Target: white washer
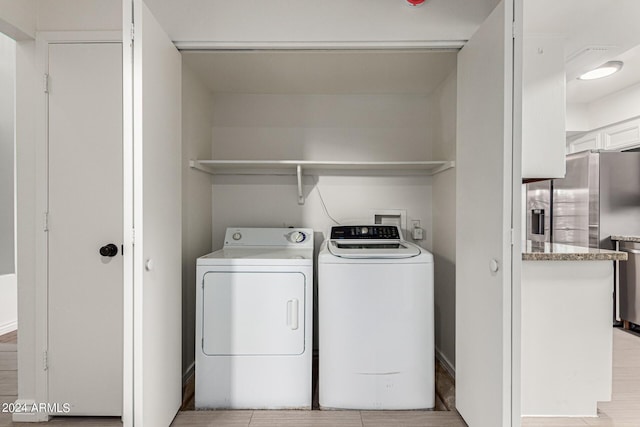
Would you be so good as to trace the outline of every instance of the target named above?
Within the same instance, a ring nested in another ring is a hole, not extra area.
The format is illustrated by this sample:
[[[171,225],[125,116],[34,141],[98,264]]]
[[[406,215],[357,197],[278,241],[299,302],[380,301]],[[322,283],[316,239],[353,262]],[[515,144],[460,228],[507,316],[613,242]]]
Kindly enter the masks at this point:
[[[319,359],[319,403],[322,408],[360,409],[426,409],[435,407],[433,264],[432,254],[414,244],[404,241],[398,227],[392,226],[371,225],[367,226],[336,226],[331,228],[330,237],[323,244],[318,259]]]
[[[196,319],[196,373],[195,408],[248,408],[252,409],[311,408],[312,377],[313,245],[313,229],[269,228],[227,228],[223,249],[202,257],[197,260]]]

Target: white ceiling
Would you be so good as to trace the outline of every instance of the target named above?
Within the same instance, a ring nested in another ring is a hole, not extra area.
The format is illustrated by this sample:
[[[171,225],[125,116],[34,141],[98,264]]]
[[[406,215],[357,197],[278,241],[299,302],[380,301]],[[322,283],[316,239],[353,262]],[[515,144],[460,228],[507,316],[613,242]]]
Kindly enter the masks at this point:
[[[602,79],[587,81],[578,80],[574,78],[567,83],[567,98],[569,102],[578,103],[588,103],[596,100],[629,87],[640,83],[640,45],[612,58],[625,62],[623,68],[617,73],[613,75]]]
[[[491,12],[500,0],[429,0],[421,7],[416,8],[408,6],[405,0],[270,0],[248,1],[218,0],[144,0],[151,11],[173,41],[182,43],[197,42],[230,45],[237,47],[272,46],[282,42],[303,43],[336,43],[346,45],[364,43],[369,43],[373,46],[384,46],[386,42],[408,43],[430,41],[460,41],[468,39]]]
[[[455,69],[456,52],[367,50],[297,51],[221,51],[183,51],[184,62],[195,71],[214,93],[239,93],[302,94],[332,93],[337,94],[429,94]],[[588,103],[636,84],[640,84],[640,33],[640,0],[524,0],[525,33],[555,34],[564,39],[567,77],[567,103]],[[625,64],[622,71],[605,79],[592,81],[577,81],[576,76],[610,60],[622,60]]]
[[[567,101],[571,103],[588,103],[636,84],[640,83],[640,50],[635,47],[640,46],[640,26],[638,22],[640,15],[640,1],[636,0],[525,0],[524,7],[525,24],[524,29],[526,33],[538,33],[555,34],[565,38],[565,47],[567,82]],[[622,71],[605,79],[590,81],[578,81],[575,77],[610,60],[622,60],[625,64]]]
[[[455,70],[457,52],[411,51],[345,51],[218,51],[200,52],[188,51],[182,52],[184,61],[214,93],[291,94],[429,94]]]

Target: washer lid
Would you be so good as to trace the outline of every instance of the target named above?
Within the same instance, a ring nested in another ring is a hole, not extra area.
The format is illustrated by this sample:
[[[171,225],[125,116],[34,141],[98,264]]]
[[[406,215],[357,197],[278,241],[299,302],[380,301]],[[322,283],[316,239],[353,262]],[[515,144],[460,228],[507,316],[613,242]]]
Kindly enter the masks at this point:
[[[335,256],[344,258],[357,259],[404,258],[409,258],[417,256],[421,254],[421,249],[414,245],[405,241],[401,240],[329,240],[327,244],[329,252]]]

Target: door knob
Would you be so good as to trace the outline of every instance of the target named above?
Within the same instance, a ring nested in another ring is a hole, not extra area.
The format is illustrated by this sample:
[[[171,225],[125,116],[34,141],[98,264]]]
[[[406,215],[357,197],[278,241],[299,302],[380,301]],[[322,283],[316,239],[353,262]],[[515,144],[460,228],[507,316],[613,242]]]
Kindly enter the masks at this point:
[[[110,243],[106,245],[102,247],[101,247],[99,251],[101,256],[108,257],[114,257],[118,252],[118,248],[115,244],[111,243]]]

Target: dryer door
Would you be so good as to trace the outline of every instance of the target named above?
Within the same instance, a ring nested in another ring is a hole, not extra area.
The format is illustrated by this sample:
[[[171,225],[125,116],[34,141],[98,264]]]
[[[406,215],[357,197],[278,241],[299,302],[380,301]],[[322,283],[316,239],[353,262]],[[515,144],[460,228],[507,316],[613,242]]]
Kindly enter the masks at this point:
[[[305,347],[304,326],[305,310],[305,275],[299,272],[209,272],[204,275],[203,290],[203,340],[202,344],[204,353],[211,356],[242,355],[294,355],[303,354]]]

